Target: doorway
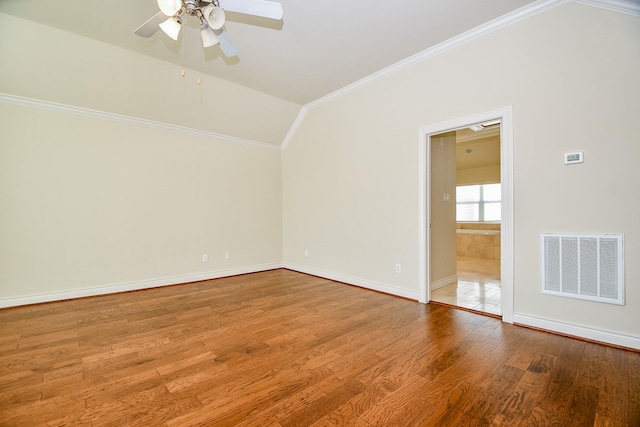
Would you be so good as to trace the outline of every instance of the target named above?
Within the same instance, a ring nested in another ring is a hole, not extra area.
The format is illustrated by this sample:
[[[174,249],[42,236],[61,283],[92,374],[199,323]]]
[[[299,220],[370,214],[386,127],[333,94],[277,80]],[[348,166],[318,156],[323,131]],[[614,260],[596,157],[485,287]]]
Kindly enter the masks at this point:
[[[500,243],[499,270],[501,297],[500,307],[503,322],[513,323],[513,197],[512,193],[513,171],[512,155],[513,151],[511,107],[497,110],[427,126],[420,129],[419,152],[419,228],[420,232],[419,247],[419,301],[425,303],[433,300],[432,287],[438,287],[444,283],[433,279],[453,282],[458,280],[457,262],[452,254],[451,243],[442,243],[437,239],[444,233],[449,235],[449,242],[454,241],[456,233],[455,210],[455,174],[451,179],[451,170],[445,180],[445,188],[440,188],[444,179],[433,180],[434,174],[442,173],[436,170],[440,163],[432,161],[434,144],[444,147],[448,144],[442,138],[454,139],[457,131],[481,124],[488,126],[493,122],[499,122],[500,148],[500,170],[501,220],[499,238]],[[448,209],[451,215],[432,209],[435,200],[446,202],[448,197]],[[451,162],[451,154],[446,154],[446,150],[438,155],[447,156],[444,163]],[[446,268],[447,263],[452,274],[447,275]],[[448,223],[441,222],[443,215],[447,218]],[[452,257],[455,267],[451,268]]]
[[[430,285],[432,301],[499,317],[502,315],[500,269],[501,186],[500,173],[500,122],[496,121],[475,124],[469,127],[431,136],[431,204],[431,280]]]

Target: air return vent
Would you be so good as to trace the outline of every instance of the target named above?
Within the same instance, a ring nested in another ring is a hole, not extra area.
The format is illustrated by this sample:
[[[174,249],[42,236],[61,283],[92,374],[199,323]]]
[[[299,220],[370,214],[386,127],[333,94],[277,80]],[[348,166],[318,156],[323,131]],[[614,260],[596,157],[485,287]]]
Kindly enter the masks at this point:
[[[614,304],[624,305],[623,236],[611,234],[603,235],[548,234],[541,234],[541,271],[542,293]]]

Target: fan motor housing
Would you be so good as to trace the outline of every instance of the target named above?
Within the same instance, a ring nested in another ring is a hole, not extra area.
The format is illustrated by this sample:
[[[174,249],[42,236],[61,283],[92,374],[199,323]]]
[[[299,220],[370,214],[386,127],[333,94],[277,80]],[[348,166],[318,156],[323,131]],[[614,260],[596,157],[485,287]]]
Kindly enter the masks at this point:
[[[196,10],[200,8],[199,3],[201,2],[198,0],[183,0],[183,5],[184,3],[186,13],[190,15],[194,15],[196,14]]]

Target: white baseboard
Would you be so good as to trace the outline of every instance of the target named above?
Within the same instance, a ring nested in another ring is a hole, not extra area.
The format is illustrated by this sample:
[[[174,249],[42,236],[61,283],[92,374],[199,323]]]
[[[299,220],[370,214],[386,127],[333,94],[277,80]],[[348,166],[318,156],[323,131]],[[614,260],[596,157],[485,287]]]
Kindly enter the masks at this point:
[[[430,287],[430,291],[432,291],[443,287],[453,283],[457,283],[458,281],[458,275],[456,274],[436,281],[431,282]]]
[[[215,271],[188,275],[170,277],[134,282],[82,289],[19,297],[0,299],[0,308],[13,307],[17,306],[49,302],[108,294],[154,288],[159,287],[215,279],[282,268],[282,263],[270,263]]]
[[[331,272],[316,269],[289,263],[284,263],[283,268],[328,279],[380,292],[413,300],[418,300],[418,295],[417,291],[411,291],[360,278],[353,277]]]
[[[518,324],[555,332],[567,335],[590,340],[640,350],[640,337],[605,331],[541,318],[527,315],[514,313],[514,324]]]
[[[10,307],[79,298],[146,289],[178,284],[201,281],[284,268],[380,292],[413,300],[418,300],[417,292],[399,288],[368,280],[316,269],[289,263],[270,263],[181,276],[177,276],[91,288],[19,297],[0,299],[0,308]],[[599,342],[640,350],[640,337],[605,331],[537,317],[523,314],[514,313],[514,323]],[[432,290],[457,280],[457,275],[431,283]]]

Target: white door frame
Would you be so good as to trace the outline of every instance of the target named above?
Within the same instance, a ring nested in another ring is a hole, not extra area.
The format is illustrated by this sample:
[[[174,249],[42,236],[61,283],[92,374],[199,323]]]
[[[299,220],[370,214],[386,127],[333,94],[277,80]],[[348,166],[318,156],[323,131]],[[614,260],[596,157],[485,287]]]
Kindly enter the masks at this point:
[[[430,172],[431,150],[431,136],[442,133],[467,127],[474,124],[501,119],[500,136],[501,170],[502,208],[501,235],[501,273],[502,295],[502,321],[513,324],[513,265],[514,261],[513,234],[513,139],[512,110],[511,106],[499,109],[426,126],[419,129],[419,163],[418,167],[419,173],[419,228],[418,268],[419,278],[419,302],[428,304],[430,296],[430,248],[431,234],[429,224],[431,223],[430,210],[427,201],[431,200],[431,176]]]

